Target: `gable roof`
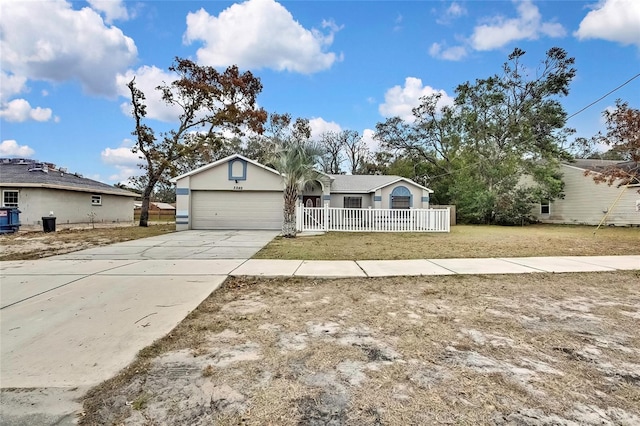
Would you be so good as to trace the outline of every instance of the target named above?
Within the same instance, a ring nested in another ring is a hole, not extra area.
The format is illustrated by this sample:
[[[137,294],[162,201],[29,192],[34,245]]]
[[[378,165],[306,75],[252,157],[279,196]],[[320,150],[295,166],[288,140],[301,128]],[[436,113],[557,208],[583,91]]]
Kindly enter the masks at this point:
[[[277,175],[281,176],[279,172],[254,160],[252,160],[240,154],[234,154],[200,167],[191,171],[170,179],[170,183],[175,183],[179,180],[189,176],[191,176],[225,163],[233,159],[238,158]]]
[[[329,179],[331,186],[331,192],[343,193],[347,192],[352,193],[367,193],[374,192],[378,189],[388,186],[397,182],[402,181],[427,191],[432,194],[434,191],[415,182],[410,179],[399,176],[391,175],[355,175],[327,174],[321,171],[315,171],[320,175],[325,176]],[[282,176],[278,171],[246,157],[240,154],[234,154],[203,166],[171,179],[170,182],[175,183],[179,180],[202,172],[228,162],[234,159],[238,158],[277,175]]]
[[[337,175],[329,175],[333,180],[331,184],[331,192],[344,193],[348,192],[355,193],[369,193],[401,181],[418,187],[431,193],[434,192],[430,189],[425,187],[415,182],[410,179],[394,175]]]
[[[64,190],[133,197],[138,197],[138,194],[97,181],[83,177],[77,174],[67,173],[65,169],[56,169],[45,163],[40,163],[33,161],[14,161],[7,159],[2,159],[0,162],[0,185],[4,187],[35,188],[44,188]]]

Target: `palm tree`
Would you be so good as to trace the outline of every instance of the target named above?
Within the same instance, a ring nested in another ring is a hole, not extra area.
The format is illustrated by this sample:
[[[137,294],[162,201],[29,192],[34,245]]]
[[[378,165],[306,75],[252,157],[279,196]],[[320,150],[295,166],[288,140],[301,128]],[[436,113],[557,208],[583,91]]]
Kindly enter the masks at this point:
[[[296,227],[296,207],[298,200],[299,194],[307,183],[315,179],[318,173],[314,168],[321,154],[321,151],[318,146],[308,140],[301,140],[296,138],[292,138],[279,146],[273,156],[269,164],[283,175],[284,181],[284,213],[282,229],[283,236],[287,238],[295,238],[297,230]]]

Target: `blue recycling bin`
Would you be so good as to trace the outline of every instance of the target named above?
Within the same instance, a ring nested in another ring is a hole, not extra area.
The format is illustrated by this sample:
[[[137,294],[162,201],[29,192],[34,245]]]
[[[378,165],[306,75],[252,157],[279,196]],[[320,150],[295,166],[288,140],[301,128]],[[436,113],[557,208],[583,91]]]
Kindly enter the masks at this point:
[[[0,233],[13,233],[17,231],[21,225],[19,219],[19,215],[20,211],[18,208],[8,207],[0,207]]]

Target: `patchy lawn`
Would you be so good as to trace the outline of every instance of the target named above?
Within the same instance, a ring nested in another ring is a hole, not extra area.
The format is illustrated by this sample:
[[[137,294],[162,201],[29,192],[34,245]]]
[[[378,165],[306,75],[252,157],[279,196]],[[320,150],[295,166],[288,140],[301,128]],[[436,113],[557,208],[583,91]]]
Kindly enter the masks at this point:
[[[640,228],[607,227],[599,229],[594,235],[595,227],[585,226],[535,225],[520,227],[482,226],[470,226],[461,225],[451,227],[451,233],[346,233],[334,232],[316,236],[306,236],[293,239],[276,238],[253,258],[272,259],[336,260],[358,260],[501,257],[604,255],[623,255],[640,254]]]
[[[231,278],[167,336],[141,352],[138,359],[120,374],[91,391],[84,403],[83,424],[260,425],[398,425],[419,424],[568,425],[640,425],[640,286],[640,271],[579,274],[538,274],[491,276],[461,276],[339,280]]]
[[[13,260],[26,260],[37,259],[71,252],[93,247],[100,246],[175,232],[175,224],[164,224],[162,225],[152,225],[147,227],[129,226],[117,226],[104,227],[97,225],[95,229],[90,227],[80,228],[59,229],[55,232],[49,233],[38,231],[19,232],[14,234],[6,234],[0,235],[0,261]]]

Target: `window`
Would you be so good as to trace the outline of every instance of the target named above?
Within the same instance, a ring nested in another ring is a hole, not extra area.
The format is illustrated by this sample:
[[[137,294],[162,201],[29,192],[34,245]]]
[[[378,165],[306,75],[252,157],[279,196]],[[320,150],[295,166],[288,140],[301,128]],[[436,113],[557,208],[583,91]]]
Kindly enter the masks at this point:
[[[391,209],[410,209],[412,206],[412,197],[411,193],[409,189],[403,186],[396,186],[392,191],[390,195],[390,205]]]
[[[3,193],[2,205],[5,207],[18,207],[18,196],[19,192],[16,190],[4,190]]]
[[[101,195],[92,195],[91,198],[91,204],[95,206],[99,206],[102,204],[101,201]]]
[[[391,208],[394,209],[409,209],[410,207],[410,196],[392,196],[391,203]]]
[[[354,208],[361,209],[362,207],[362,197],[344,197],[343,203],[343,207],[346,208]]]
[[[542,200],[540,204],[540,213],[544,215],[546,215],[550,214],[550,200],[546,199],[544,200]]]

